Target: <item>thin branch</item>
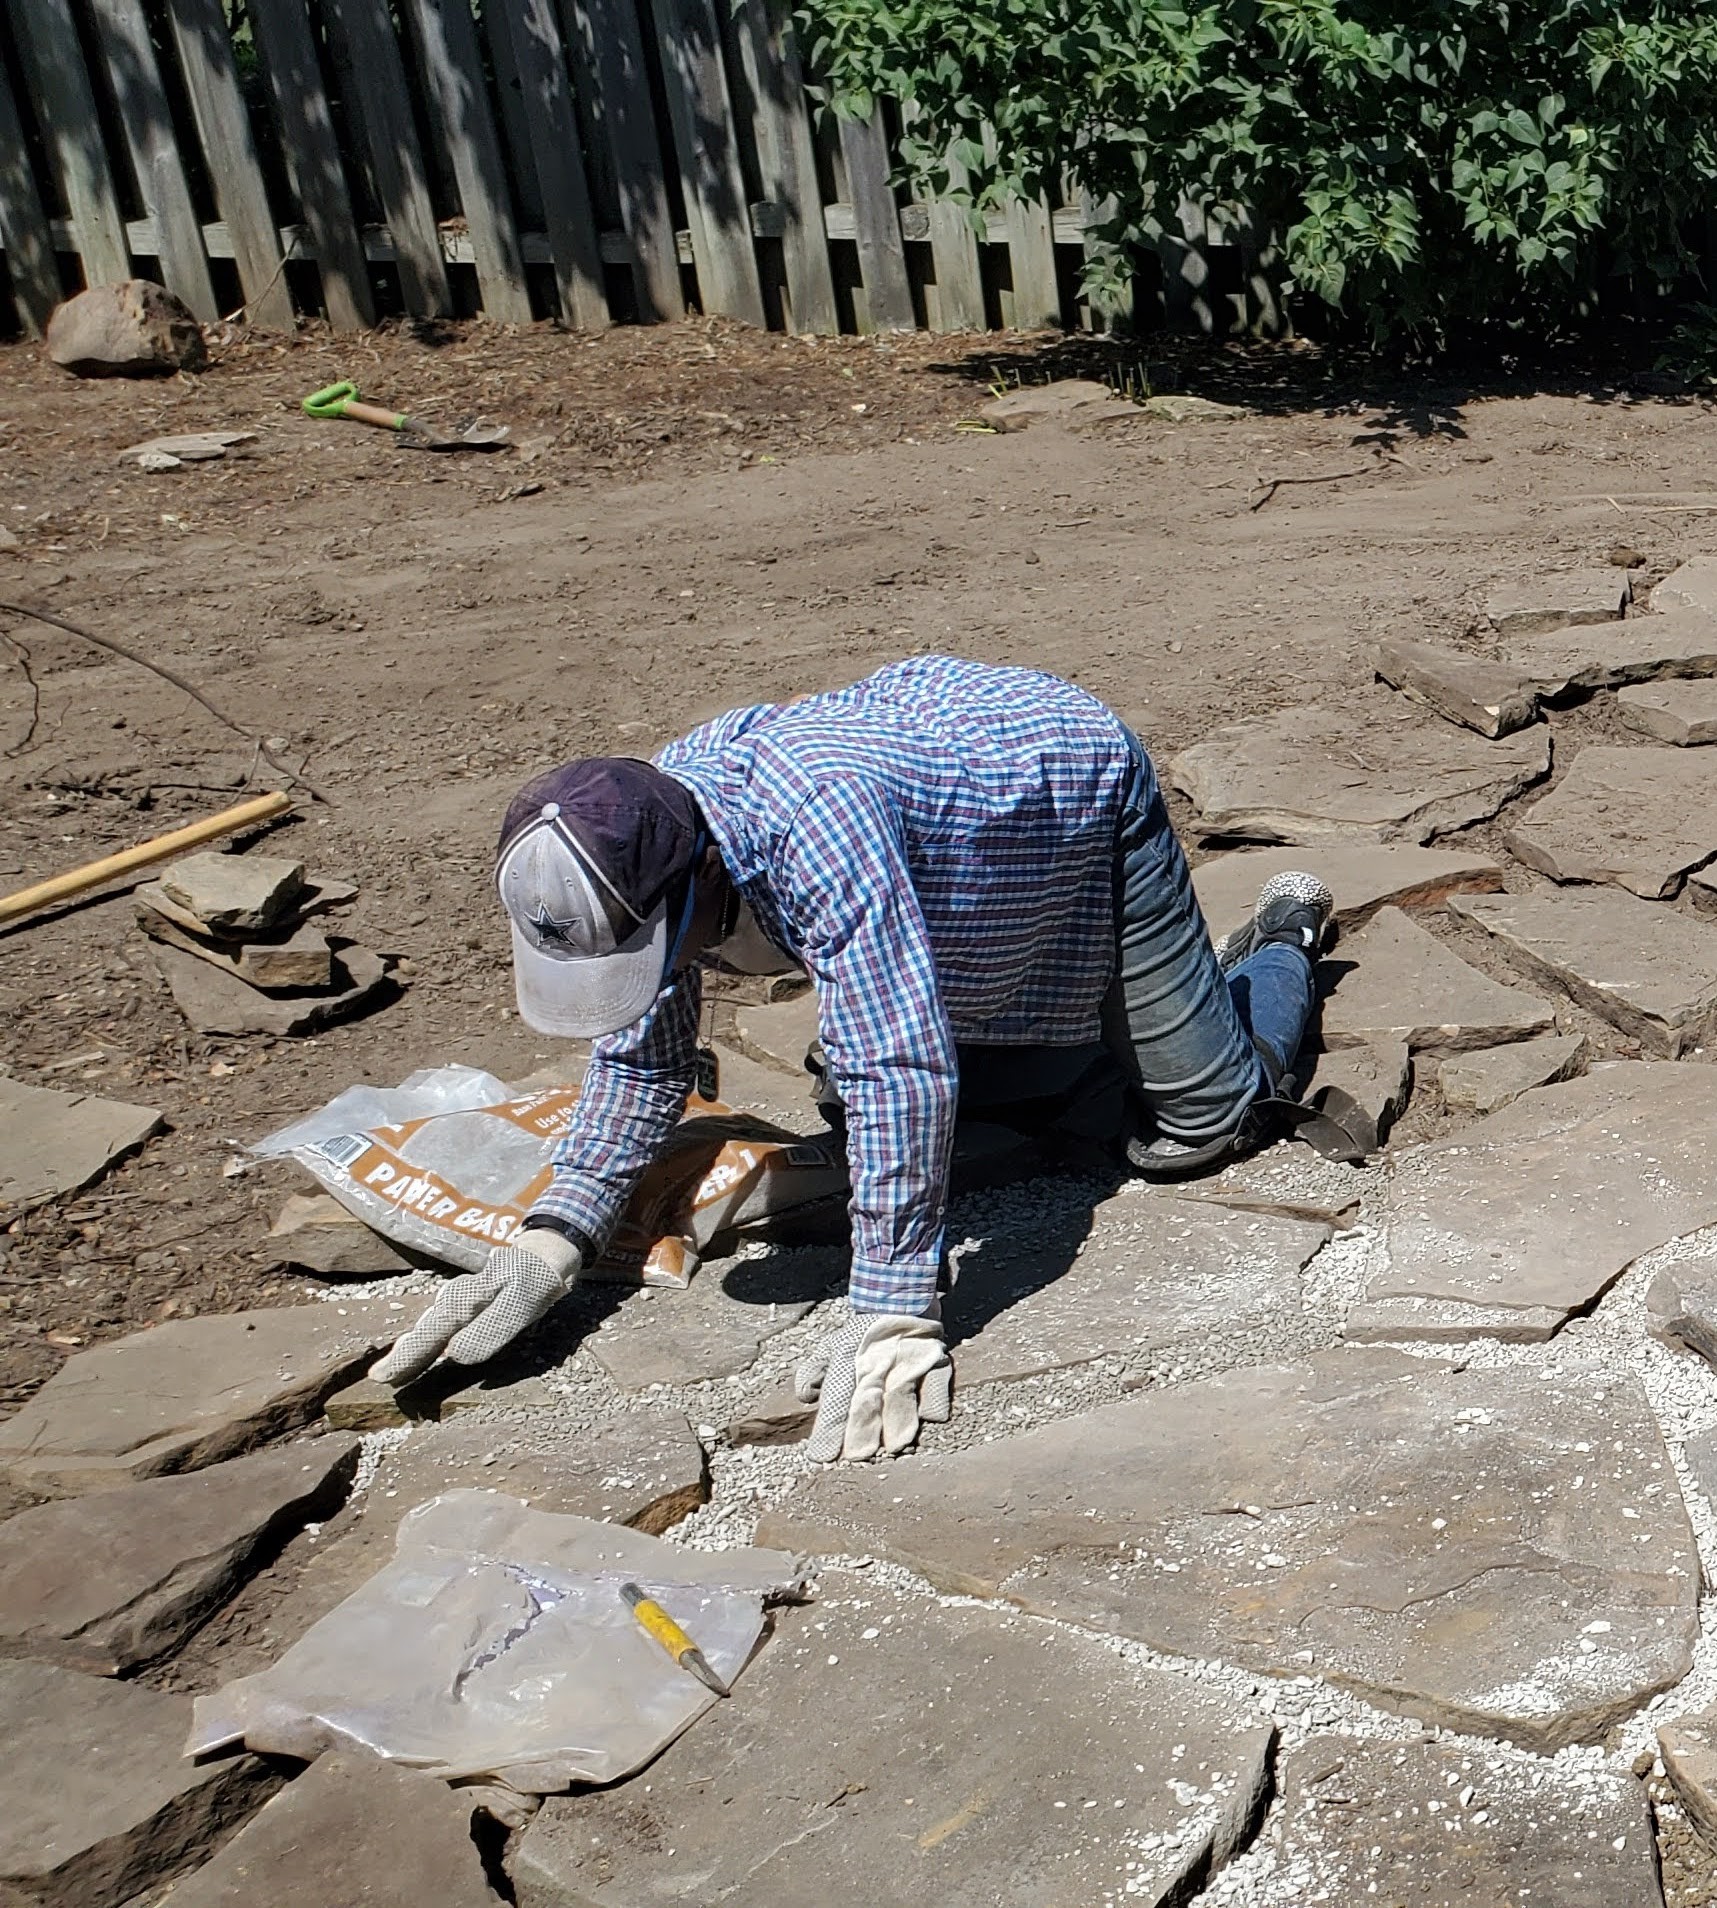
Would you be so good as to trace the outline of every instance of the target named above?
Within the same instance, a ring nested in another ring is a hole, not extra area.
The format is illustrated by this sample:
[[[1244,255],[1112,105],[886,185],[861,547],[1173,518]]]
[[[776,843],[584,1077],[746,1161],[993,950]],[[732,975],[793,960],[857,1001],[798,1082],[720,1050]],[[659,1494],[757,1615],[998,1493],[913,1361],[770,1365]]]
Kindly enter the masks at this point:
[[[1362,468],[1345,470],[1323,474],[1291,475],[1265,480],[1262,494],[1248,506],[1255,513],[1271,500],[1277,489],[1283,486],[1329,483],[1372,474],[1378,467],[1374,464]]]
[[[20,667],[31,692],[32,700],[30,719],[26,733],[18,744],[5,750],[4,754],[9,760],[29,750],[35,741],[41,717],[41,692],[39,683],[33,673],[31,653],[21,640],[5,632],[5,640],[16,651]]]
[[[198,687],[174,670],[109,637],[101,635],[50,612],[0,599],[0,612],[27,617],[77,637],[148,670],[190,697],[229,731],[255,746],[259,756],[289,781],[302,787],[315,799],[329,806],[335,806],[324,793],[278,758],[264,741],[216,706]]]

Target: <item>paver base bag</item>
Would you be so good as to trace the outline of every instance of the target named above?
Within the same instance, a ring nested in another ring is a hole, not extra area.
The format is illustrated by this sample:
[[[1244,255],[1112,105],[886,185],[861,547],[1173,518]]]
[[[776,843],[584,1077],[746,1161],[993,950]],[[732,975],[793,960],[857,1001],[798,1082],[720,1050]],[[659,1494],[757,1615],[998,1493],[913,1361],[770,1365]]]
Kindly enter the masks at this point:
[[[493,1246],[507,1242],[550,1181],[552,1151],[569,1127],[580,1090],[562,1086],[513,1097],[503,1082],[476,1068],[451,1066],[416,1072],[397,1088],[355,1087],[252,1147],[257,1156],[296,1158],[346,1208],[395,1244],[460,1269],[478,1270]],[[694,1097],[661,1155],[641,1179],[603,1261],[589,1276],[683,1288],[715,1234],[846,1195],[845,1144],[834,1134],[801,1139],[761,1119]]]

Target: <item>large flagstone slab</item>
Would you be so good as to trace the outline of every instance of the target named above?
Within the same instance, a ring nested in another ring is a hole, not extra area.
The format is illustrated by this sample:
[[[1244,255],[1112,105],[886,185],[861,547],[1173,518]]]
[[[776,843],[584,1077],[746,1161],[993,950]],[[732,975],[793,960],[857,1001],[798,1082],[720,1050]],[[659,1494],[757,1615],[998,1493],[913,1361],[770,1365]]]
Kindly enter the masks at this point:
[[[1374,1217],[1376,1269],[1346,1322],[1348,1339],[1543,1339],[1587,1308],[1643,1253],[1717,1220],[1717,1068],[1691,1062],[1630,1062],[1603,1064],[1581,1078],[1537,1089],[1453,1137],[1398,1153]]]
[[[32,1507],[0,1525],[0,1655],[30,1655],[104,1675],[116,1675],[169,1653],[236,1589],[259,1557],[308,1521],[336,1511],[356,1468],[358,1441],[347,1434],[268,1449],[187,1475],[162,1477]]]
[[[1522,672],[1492,659],[1408,639],[1390,638],[1378,644],[1373,659],[1377,676],[1456,723],[1492,738],[1519,730],[1537,718],[1538,686]]]
[[[1470,965],[1452,948],[1394,908],[1384,908],[1356,934],[1339,942],[1331,958],[1320,964],[1320,984],[1334,989],[1324,1001],[1321,1024],[1324,1041],[1331,1046],[1400,1043],[1412,1050],[1452,1051],[1488,1047],[1546,1032],[1554,1027],[1555,1007],[1545,999],[1497,981]]]
[[[1717,674],[1717,618],[1697,610],[1681,609],[1584,627],[1570,627],[1510,645],[1501,661],[1535,679],[1545,695],[1554,696],[1570,691],[1586,691],[1670,677],[1699,677]]]
[[[943,1307],[961,1388],[1065,1369],[1112,1357],[1135,1362],[1177,1344],[1199,1343],[1230,1332],[1290,1331],[1301,1323],[1299,1274],[1330,1236],[1330,1227],[1159,1194],[1128,1192],[1106,1201],[1092,1213],[1088,1235],[1078,1240],[1012,1233],[989,1242],[962,1263],[961,1277]]]
[[[1485,931],[1525,975],[1554,983],[1574,999],[1637,1040],[1647,1052],[1673,1058],[1704,1041],[1717,1021],[1717,926],[1609,886],[1548,894],[1456,896],[1450,911]]]
[[[1649,899],[1673,895],[1688,871],[1717,856],[1717,760],[1704,753],[1648,747],[1585,747],[1551,794],[1510,818],[1503,839],[1521,861],[1560,882],[1609,882]]]
[[[24,1490],[46,1497],[109,1488],[141,1478],[198,1469],[304,1425],[316,1416],[327,1396],[359,1371],[409,1323],[411,1314],[401,1301],[371,1300],[249,1311],[164,1323],[77,1354],[13,1417],[0,1426],[0,1472]]]
[[[922,1573],[944,1591],[1005,1598],[1029,1610],[1139,1640],[1172,1656],[1225,1660],[1279,1676],[1312,1672],[1382,1706],[1544,1750],[1593,1739],[1687,1672],[1697,1631],[1698,1557],[1658,1426],[1637,1384],[1491,1368],[1462,1370],[1394,1353],[1348,1347],[1290,1366],[1240,1370],[1123,1401],[968,1450],[879,1467],[834,1467],[804,1480],[761,1521],[757,1541],[828,1554],[882,1554]]]
[[[1192,872],[1195,893],[1213,939],[1228,935],[1251,917],[1261,887],[1275,874],[1290,870],[1307,870],[1325,881],[1335,899],[1335,921],[1343,931],[1351,931],[1388,903],[1403,908],[1432,906],[1456,892],[1492,891],[1502,886],[1501,864],[1483,853],[1334,838],[1287,848],[1237,850],[1213,856]]]
[[[1058,1908],[1125,1901],[1152,1908],[1183,1901],[1247,1839],[1267,1797],[1271,1728],[1188,1680],[1120,1661],[1100,1644],[1008,1613],[905,1598],[853,1576],[831,1576],[817,1605],[778,1613],[776,1631],[746,1671],[740,1697],[711,1711],[638,1780],[602,1791],[549,1799],[507,1857],[520,1908],[700,1908],[723,1901],[749,1908],[804,1908],[807,1903],[1006,1903],[1011,1908]]]
[[[1419,843],[1487,818],[1550,771],[1549,731],[1539,726],[1492,742],[1405,710],[1385,694],[1383,706],[1363,698],[1294,707],[1226,727],[1171,758],[1166,778],[1193,801],[1198,833],[1293,844],[1334,837],[1404,840]]]
[[[1570,1771],[1476,1744],[1362,1742],[1334,1735],[1315,1738],[1284,1759],[1277,1775],[1282,1804],[1272,1817],[1268,1839],[1274,1902],[1389,1903],[1391,1908],[1489,1908],[1502,1904],[1549,1908],[1663,1908],[1651,1819],[1643,1784],[1628,1776],[1589,1770]]]
[[[1674,679],[1626,686],[1617,692],[1617,709],[1624,724],[1654,739],[1678,747],[1698,747],[1717,741],[1717,680]]]

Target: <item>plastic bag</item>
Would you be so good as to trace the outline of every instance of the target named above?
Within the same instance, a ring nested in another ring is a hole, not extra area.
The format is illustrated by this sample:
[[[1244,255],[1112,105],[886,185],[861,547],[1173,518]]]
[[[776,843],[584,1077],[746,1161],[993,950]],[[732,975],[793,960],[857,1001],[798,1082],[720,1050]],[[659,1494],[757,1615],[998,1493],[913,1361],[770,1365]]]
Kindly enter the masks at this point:
[[[800,1569],[788,1554],[761,1550],[690,1551],[614,1524],[537,1510],[501,1493],[459,1489],[419,1505],[401,1524],[394,1560],[316,1624],[274,1666],[196,1699],[188,1754],[201,1755],[244,1742],[254,1752],[312,1759],[328,1748],[352,1744],[451,1781],[491,1778],[519,1791],[549,1794],[574,1782],[612,1783],[649,1761],[717,1699],[645,1633],[619,1594],[621,1583],[638,1580],[694,1639],[719,1677],[732,1685],[759,1641],[764,1598],[798,1594]]]
[[[295,1157],[346,1208],[394,1243],[462,1269],[478,1270],[492,1247],[507,1240],[551,1181],[551,1153],[570,1125],[579,1090],[562,1086],[511,1098],[504,1083],[481,1070],[452,1066],[415,1073],[396,1089],[356,1087],[250,1148],[259,1157]],[[637,1186],[603,1260],[591,1276],[684,1288],[715,1234],[845,1194],[848,1182],[843,1142],[834,1134],[799,1139],[766,1121],[693,1097],[681,1124]]]

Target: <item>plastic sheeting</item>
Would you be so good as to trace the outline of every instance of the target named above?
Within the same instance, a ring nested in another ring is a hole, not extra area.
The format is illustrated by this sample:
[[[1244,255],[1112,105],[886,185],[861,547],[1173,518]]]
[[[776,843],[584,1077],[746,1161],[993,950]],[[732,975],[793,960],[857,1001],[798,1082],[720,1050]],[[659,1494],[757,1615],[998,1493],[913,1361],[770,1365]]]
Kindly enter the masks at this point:
[[[797,1594],[799,1569],[785,1553],[756,1550],[690,1551],[617,1525],[535,1510],[505,1494],[459,1489],[419,1505],[401,1524],[394,1560],[309,1630],[273,1667],[196,1699],[189,1755],[244,1744],[254,1751],[311,1759],[331,1747],[351,1744],[452,1781],[491,1779],[523,1792],[549,1793],[579,1782],[610,1784],[650,1761],[717,1699],[645,1633],[619,1594],[622,1582],[637,1581],[682,1625],[723,1681],[738,1679],[762,1632],[764,1597]]]

